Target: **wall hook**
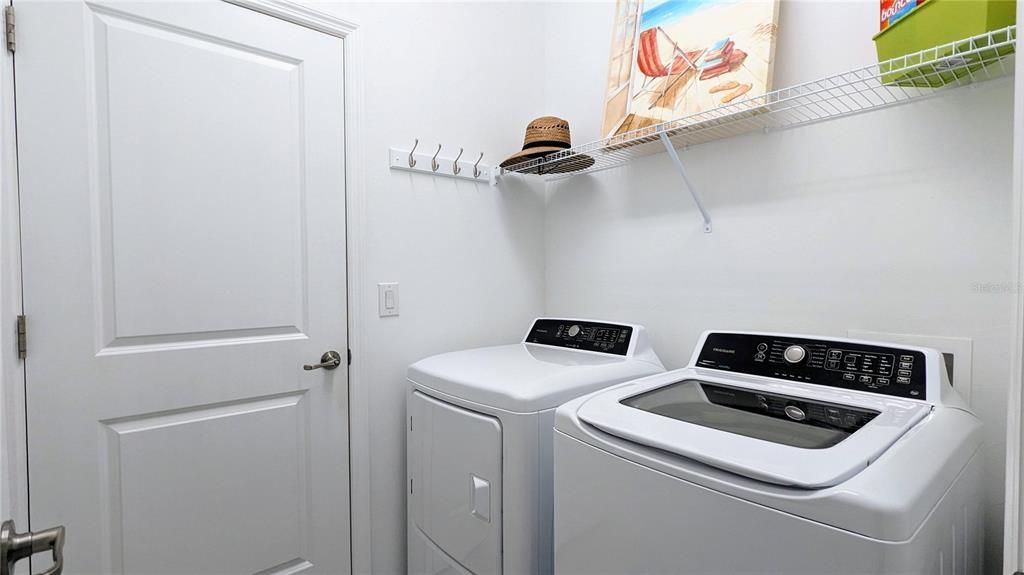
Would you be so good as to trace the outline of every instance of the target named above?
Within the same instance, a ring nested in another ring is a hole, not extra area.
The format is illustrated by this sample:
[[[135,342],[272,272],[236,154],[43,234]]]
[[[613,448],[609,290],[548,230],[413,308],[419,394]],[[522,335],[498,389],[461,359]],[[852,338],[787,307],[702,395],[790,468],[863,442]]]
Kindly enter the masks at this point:
[[[453,162],[453,175],[457,175],[461,172],[461,168],[458,167],[458,162],[461,157],[463,153],[463,149],[461,146],[459,153]]]
[[[436,160],[439,153],[440,153],[442,146],[443,145],[439,144],[437,150],[432,158],[431,168],[433,172],[438,171],[439,165]]]
[[[409,153],[408,158],[408,164],[410,168],[416,167],[416,161],[414,158],[413,154],[418,145],[418,138],[416,138],[413,146]]]
[[[484,155],[484,154],[482,151],[477,161],[474,163],[473,170],[473,174],[474,178],[476,178],[480,177],[481,173],[478,168],[478,166]]]

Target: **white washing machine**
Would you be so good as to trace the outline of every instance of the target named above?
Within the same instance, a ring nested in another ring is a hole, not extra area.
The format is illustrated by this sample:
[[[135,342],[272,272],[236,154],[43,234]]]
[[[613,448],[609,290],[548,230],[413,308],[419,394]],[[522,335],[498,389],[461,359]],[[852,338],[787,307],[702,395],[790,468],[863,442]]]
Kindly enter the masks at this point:
[[[982,566],[981,424],[950,387],[940,353],[930,349],[851,340],[775,334],[708,332],[702,336],[688,367],[626,383],[570,401],[557,410],[555,440],[555,572],[560,575],[631,574],[744,575],[979,574]]]
[[[407,455],[409,488],[408,505],[408,566],[410,574],[526,575],[552,572],[552,438],[555,407],[570,399],[610,385],[664,371],[641,326],[596,321],[537,318],[521,343],[461,351],[430,357],[409,366]]]

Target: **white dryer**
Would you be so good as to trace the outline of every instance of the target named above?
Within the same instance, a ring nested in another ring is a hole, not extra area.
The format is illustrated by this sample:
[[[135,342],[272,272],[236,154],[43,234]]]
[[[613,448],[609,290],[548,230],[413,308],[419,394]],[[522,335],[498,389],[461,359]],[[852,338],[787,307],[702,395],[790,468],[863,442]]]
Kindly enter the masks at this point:
[[[409,366],[407,458],[408,472],[408,566],[410,574],[522,575],[552,572],[552,438],[555,407],[568,400],[613,384],[664,371],[641,326],[595,321],[537,318],[521,343],[454,352],[427,358]]]
[[[815,575],[981,573],[982,549],[980,423],[951,389],[941,356],[936,350],[852,340],[775,334],[708,332],[702,336],[688,367],[626,383],[570,401],[557,410],[555,441],[555,572],[560,575],[630,574],[729,575],[758,574]]]

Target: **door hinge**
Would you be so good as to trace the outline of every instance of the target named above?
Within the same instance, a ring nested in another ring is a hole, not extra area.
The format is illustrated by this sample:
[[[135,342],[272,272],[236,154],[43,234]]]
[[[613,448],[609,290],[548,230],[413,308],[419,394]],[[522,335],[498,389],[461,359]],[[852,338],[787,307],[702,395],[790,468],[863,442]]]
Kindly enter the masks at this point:
[[[9,52],[14,53],[16,48],[15,31],[15,17],[14,6],[9,5],[4,8],[5,33],[6,45]]]
[[[25,315],[19,315],[17,318],[17,328],[16,326],[18,357],[25,360],[27,353],[27,340],[26,317]]]

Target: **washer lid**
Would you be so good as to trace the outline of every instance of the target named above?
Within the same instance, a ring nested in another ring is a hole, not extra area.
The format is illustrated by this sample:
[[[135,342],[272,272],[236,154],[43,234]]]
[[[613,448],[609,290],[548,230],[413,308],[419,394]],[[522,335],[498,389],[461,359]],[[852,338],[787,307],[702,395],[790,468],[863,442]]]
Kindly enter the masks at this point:
[[[689,368],[652,377],[638,385],[625,386],[598,393],[579,406],[578,418],[606,432],[645,445],[680,455],[747,477],[776,484],[806,488],[821,488],[836,485],[859,473],[929,413],[930,405],[919,402],[822,390],[796,384],[777,384],[744,379],[718,377]]]
[[[554,408],[568,400],[609,385],[664,371],[662,367],[649,362],[615,355],[565,349],[527,343],[516,344],[460,351],[433,356],[412,364],[408,370],[408,378],[414,382],[461,399],[514,412],[534,412]]]

